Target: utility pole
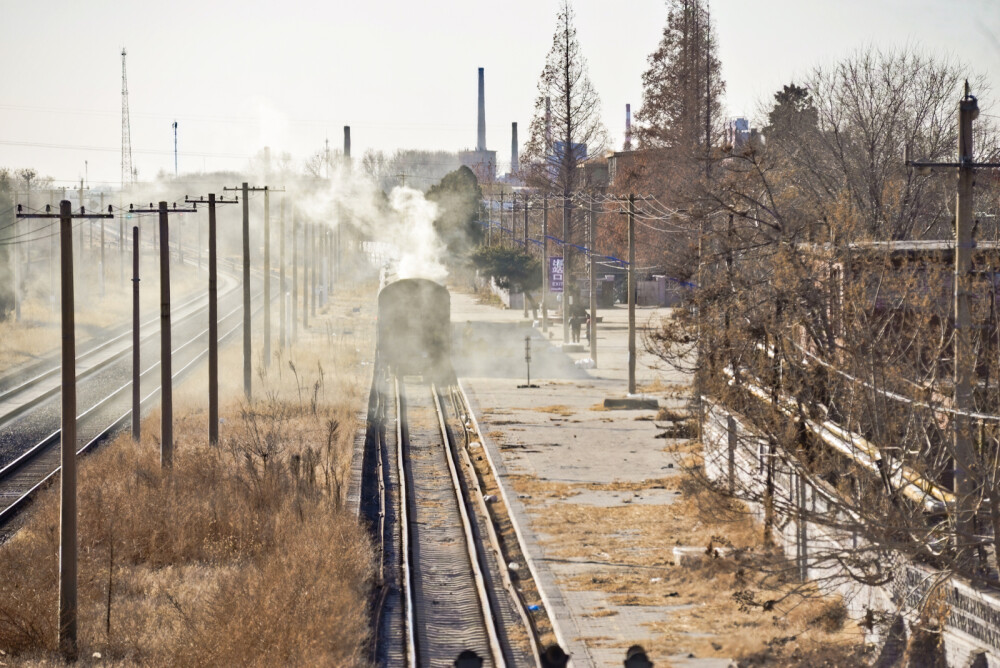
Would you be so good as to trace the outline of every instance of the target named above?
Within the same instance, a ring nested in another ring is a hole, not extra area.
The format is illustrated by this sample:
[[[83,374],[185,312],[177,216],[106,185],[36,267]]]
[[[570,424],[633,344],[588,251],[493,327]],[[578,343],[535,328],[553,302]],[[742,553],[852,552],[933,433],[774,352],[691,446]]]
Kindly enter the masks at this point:
[[[161,469],[168,470],[172,468],[173,456],[172,382],[172,343],[171,320],[170,284],[169,228],[168,219],[169,213],[196,213],[195,207],[189,209],[177,208],[176,203],[171,209],[166,201],[161,201],[156,209],[134,209],[135,213],[158,213],[161,312],[160,317],[161,358],[160,362],[161,378],[161,420],[160,453]]]
[[[973,393],[976,370],[975,350],[972,342],[969,296],[973,289],[971,276],[974,220],[973,205],[973,188],[976,168],[1000,169],[1000,163],[973,163],[973,142],[972,123],[979,115],[977,98],[971,94],[966,80],[963,98],[959,101],[958,140],[958,163],[934,163],[917,160],[911,162],[907,150],[906,164],[917,168],[919,172],[926,173],[935,168],[957,168],[958,175],[956,211],[954,289],[955,334],[954,341],[954,401],[955,411],[952,417],[955,461],[954,486],[956,497],[956,548],[961,559],[970,555],[978,543],[975,519],[979,488],[984,472],[977,469],[975,446],[974,421],[970,414],[975,409]]]
[[[564,195],[563,200],[562,252],[563,264],[562,320],[563,328],[563,341],[565,345],[569,340],[569,319],[572,281],[571,276],[570,224],[571,202],[568,195]]]
[[[628,394],[636,394],[636,356],[635,317],[636,287],[635,264],[635,195],[631,193],[628,197],[628,249],[629,255],[628,284]]]
[[[19,204],[17,218],[59,218],[61,309],[61,418],[60,445],[61,449],[60,498],[59,593],[58,647],[66,660],[75,660],[77,656],[77,606],[78,560],[77,528],[78,520],[77,502],[76,433],[77,405],[76,378],[74,281],[73,274],[73,218],[86,219],[113,217],[109,214],[87,214],[82,205],[79,214],[73,215],[70,201],[62,199],[59,214],[53,214],[47,205],[45,214],[24,214]]]
[[[103,218],[100,222],[100,261],[99,265],[100,269],[100,296],[103,298],[105,294],[105,224]],[[104,210],[104,193],[103,190],[100,194],[100,210]]]
[[[592,194],[590,203],[589,216],[589,303],[590,312],[588,337],[590,344],[590,356],[596,368],[597,358],[596,325],[597,317],[596,278],[595,246],[596,232],[596,220],[595,201]]]
[[[293,206],[292,213],[292,233],[291,237],[292,247],[292,277],[291,282],[292,286],[291,315],[291,341],[297,340],[298,316],[298,245],[297,241],[298,233],[298,214]]]
[[[285,217],[285,201],[283,196],[280,203],[279,239],[279,319],[280,323],[279,332],[279,349],[284,350],[286,346],[286,288],[285,265],[285,246],[286,242]]]
[[[210,193],[208,197],[209,229],[208,249],[209,261],[208,274],[209,306],[208,395],[209,401],[208,422],[209,445],[217,445],[219,438],[218,350],[218,309],[217,286],[217,228],[216,205],[238,203],[238,199],[226,200],[223,196],[217,200],[214,193]],[[201,196],[197,201],[187,197],[184,202],[194,204],[205,202]]]
[[[548,303],[549,273],[548,244],[548,202],[547,193],[543,197],[542,240],[543,288],[542,291],[542,331],[547,333],[549,324],[547,307]]]
[[[304,224],[302,237],[303,245],[303,266],[302,287],[303,299],[302,308],[303,330],[308,329],[309,303],[309,275],[310,259],[312,254],[308,241],[311,223]]]
[[[141,403],[140,372],[140,287],[139,264],[140,260],[139,243],[139,226],[133,226],[133,303],[132,334],[133,351],[132,360],[132,409],[131,413],[132,439],[137,445],[140,441]]]
[[[529,251],[528,246],[528,213],[529,203],[527,193],[523,197],[523,209],[524,209],[522,234],[523,244],[523,250],[526,255]],[[523,316],[526,320],[528,317],[528,292],[526,289],[523,293]],[[516,122],[515,125],[515,131],[516,129]]]
[[[249,192],[267,192],[267,187],[250,187],[247,182],[243,182],[240,188],[235,188],[224,187],[224,191],[232,191],[241,190],[243,199],[243,221],[242,225],[243,233],[243,360],[244,392],[248,402],[252,397],[252,384],[251,318],[250,252],[249,211]],[[269,267],[265,273],[265,284],[269,279]]]
[[[501,189],[499,204],[499,241],[500,241],[499,245],[502,247],[506,245],[505,242],[506,241],[504,229],[504,193]]]
[[[310,226],[310,281],[311,288],[310,295],[310,313],[315,320],[316,314],[317,290],[317,257],[316,228],[316,224]]]

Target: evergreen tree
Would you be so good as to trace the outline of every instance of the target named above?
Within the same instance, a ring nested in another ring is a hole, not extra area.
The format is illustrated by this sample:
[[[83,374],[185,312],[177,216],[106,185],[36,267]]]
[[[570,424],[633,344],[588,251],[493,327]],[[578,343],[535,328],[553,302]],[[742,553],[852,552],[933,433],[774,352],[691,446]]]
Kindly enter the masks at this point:
[[[607,143],[607,133],[600,116],[600,99],[589,78],[586,61],[580,47],[574,22],[574,13],[568,0],[562,0],[552,45],[538,83],[538,95],[523,158],[529,185],[568,194],[578,185],[577,166],[589,157],[602,155]]]
[[[799,141],[805,140],[807,135],[816,131],[818,127],[818,114],[808,89],[791,83],[774,94],[775,103],[768,115],[768,124],[764,131],[765,138],[770,142],[795,139],[797,137]]]
[[[456,260],[466,257],[482,240],[484,233],[478,221],[483,195],[477,179],[473,171],[468,166],[464,166],[447,174],[440,182],[429,189],[425,198],[438,204],[440,212],[433,225],[439,236],[445,243],[451,257]]]
[[[721,112],[721,100],[725,88],[708,10],[701,0],[668,0],[667,22],[658,49],[648,57],[649,67],[643,75],[643,104],[636,115],[638,140],[642,148],[666,148],[693,151],[702,156],[711,144]]]

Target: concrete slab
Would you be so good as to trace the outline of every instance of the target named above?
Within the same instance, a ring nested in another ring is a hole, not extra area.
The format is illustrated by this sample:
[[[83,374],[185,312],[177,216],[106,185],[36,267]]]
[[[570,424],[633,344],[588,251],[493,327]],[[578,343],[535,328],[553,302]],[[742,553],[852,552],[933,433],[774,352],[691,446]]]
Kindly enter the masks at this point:
[[[657,647],[652,625],[669,624],[671,613],[688,607],[668,592],[646,597],[627,597],[602,584],[617,577],[654,585],[672,561],[672,554],[645,554],[637,531],[625,525],[616,531],[630,547],[613,553],[592,550],[586,542],[586,527],[574,526],[563,535],[558,527],[539,527],[548,512],[570,506],[591,512],[633,504],[666,511],[679,493],[668,482],[678,473],[678,456],[663,451],[668,441],[658,437],[654,407],[606,410],[605,397],[625,397],[628,389],[627,309],[601,309],[596,368],[582,369],[573,363],[591,356],[587,341],[579,353],[562,349],[561,325],[544,332],[522,320],[521,313],[478,304],[472,296],[452,293],[456,369],[465,386],[485,436],[484,445],[499,464],[505,490],[528,543],[527,548],[576,667],[622,665],[628,646],[642,644],[656,665],[728,666],[729,659],[692,657]],[[636,360],[639,390],[662,406],[679,409],[686,403],[687,377],[658,367],[656,358],[640,350]],[[639,308],[637,322],[642,326],[654,326],[670,313],[669,309]],[[532,346],[531,379],[539,388],[517,388],[526,381],[525,336]],[[567,541],[579,541],[579,550],[572,544],[567,557]]]

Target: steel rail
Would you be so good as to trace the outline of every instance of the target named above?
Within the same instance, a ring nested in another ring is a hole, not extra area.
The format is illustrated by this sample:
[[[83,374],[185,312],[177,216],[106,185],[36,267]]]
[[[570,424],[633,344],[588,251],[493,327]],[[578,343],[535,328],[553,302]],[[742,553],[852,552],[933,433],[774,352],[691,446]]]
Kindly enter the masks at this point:
[[[499,668],[506,666],[506,662],[497,631],[497,618],[493,611],[484,575],[485,556],[482,552],[482,543],[475,538],[462,482],[460,478],[452,447],[453,443],[449,433],[436,385],[432,384],[431,390],[452,483],[458,505],[469,558],[473,571],[477,594],[479,598],[483,623],[488,635],[489,643],[495,666]]]
[[[527,549],[524,534],[516,517],[513,513],[506,488],[503,484],[493,457],[487,445],[480,425],[476,417],[461,380],[456,380],[456,391],[465,407],[474,432],[478,436],[485,459],[491,471],[499,491],[500,498],[508,510],[508,517],[520,546],[525,563],[535,584],[536,589],[548,615],[550,625],[557,642],[563,649],[568,649],[567,643],[554,615],[554,610],[538,576],[538,572],[533,560]]]
[[[54,446],[59,443],[61,431],[57,430],[48,436],[0,470],[0,487],[16,472],[45,455]],[[0,529],[12,520],[39,489],[61,470],[61,465],[56,467],[6,507],[0,510]],[[131,408],[77,451],[78,455],[86,453],[94,446],[131,420]],[[130,381],[106,395],[96,404],[76,417],[80,420],[132,387]],[[172,375],[173,378],[179,378],[209,353],[207,347],[195,355],[191,360]],[[194,343],[208,332],[207,328],[173,349],[172,354],[180,351]],[[220,336],[220,342],[226,340],[243,327],[241,322]],[[140,405],[146,404],[161,391],[159,385],[140,401]],[[161,364],[158,360],[140,374],[140,379],[154,371]],[[223,316],[226,320],[241,310],[241,305]],[[258,311],[264,306],[260,306],[254,311]]]
[[[397,415],[396,425],[397,447],[397,462],[399,473],[402,571],[406,619],[404,631],[406,639],[407,662],[410,668],[417,668],[419,661],[417,646],[414,597],[413,592],[413,574],[411,554],[411,528],[409,520],[409,495],[406,472],[405,453],[408,448],[403,445],[409,441],[408,427],[404,423],[405,406],[401,395],[399,379],[394,377],[395,404]]]

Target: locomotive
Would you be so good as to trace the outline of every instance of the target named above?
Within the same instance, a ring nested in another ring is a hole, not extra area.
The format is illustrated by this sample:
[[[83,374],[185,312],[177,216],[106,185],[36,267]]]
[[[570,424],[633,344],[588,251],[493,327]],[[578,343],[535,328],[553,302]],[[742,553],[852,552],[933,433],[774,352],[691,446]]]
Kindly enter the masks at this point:
[[[386,373],[397,376],[423,376],[425,380],[445,385],[454,382],[454,373],[451,363],[451,333],[450,294],[445,287],[429,279],[411,278],[397,280],[384,286],[378,295],[377,336],[377,362]]]

